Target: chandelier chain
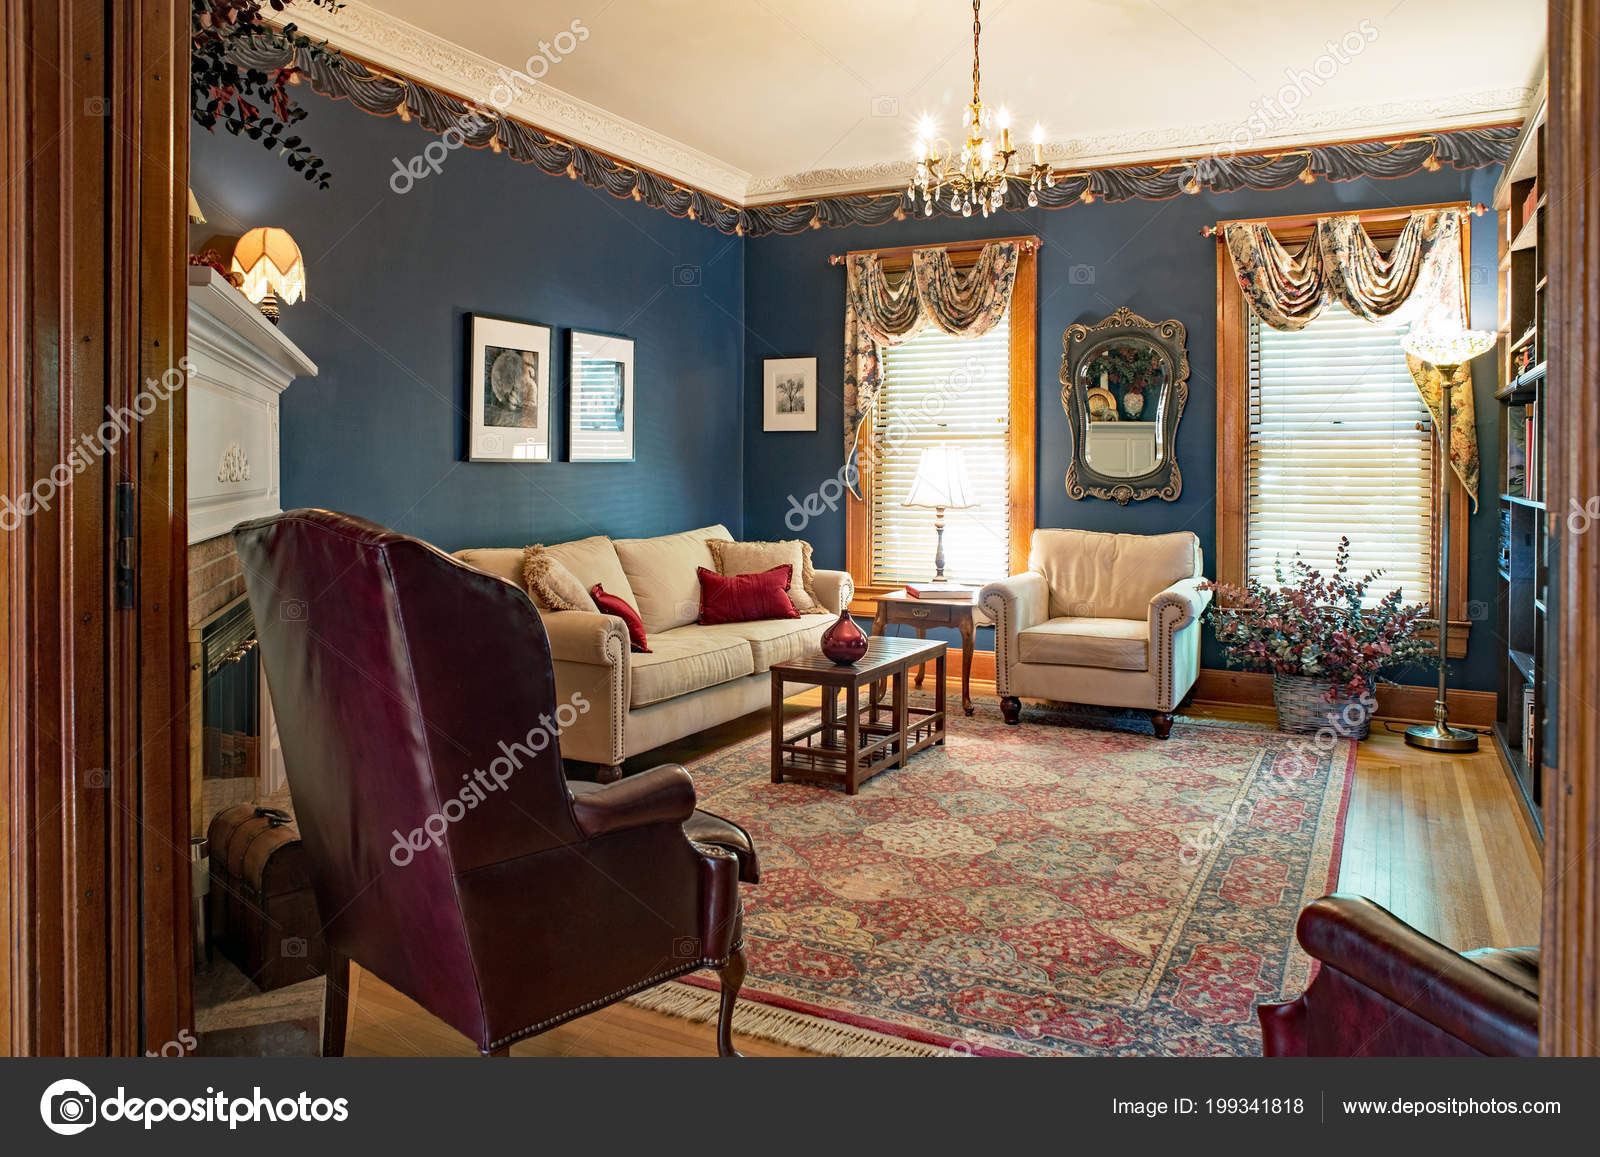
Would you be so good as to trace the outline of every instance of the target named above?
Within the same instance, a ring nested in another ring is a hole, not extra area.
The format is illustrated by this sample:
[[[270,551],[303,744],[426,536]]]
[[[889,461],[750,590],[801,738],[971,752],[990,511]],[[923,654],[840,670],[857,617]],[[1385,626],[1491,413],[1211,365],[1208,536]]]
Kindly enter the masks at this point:
[[[973,103],[976,107],[980,102],[980,79],[979,46],[981,28],[979,13],[981,0],[974,0],[973,7],[974,12],[973,31]]]

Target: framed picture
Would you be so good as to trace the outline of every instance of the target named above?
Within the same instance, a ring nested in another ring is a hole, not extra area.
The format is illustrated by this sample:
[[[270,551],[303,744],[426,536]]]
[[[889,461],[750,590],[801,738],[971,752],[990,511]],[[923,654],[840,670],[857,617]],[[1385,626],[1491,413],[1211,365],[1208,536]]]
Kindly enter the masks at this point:
[[[764,431],[815,431],[817,427],[817,358],[768,359],[764,361]]]
[[[634,457],[634,341],[624,337],[574,330],[569,332],[568,381],[569,428],[568,453],[569,461],[631,461]]]
[[[551,330],[545,326],[470,314],[468,459],[472,461],[550,461],[550,408]]]

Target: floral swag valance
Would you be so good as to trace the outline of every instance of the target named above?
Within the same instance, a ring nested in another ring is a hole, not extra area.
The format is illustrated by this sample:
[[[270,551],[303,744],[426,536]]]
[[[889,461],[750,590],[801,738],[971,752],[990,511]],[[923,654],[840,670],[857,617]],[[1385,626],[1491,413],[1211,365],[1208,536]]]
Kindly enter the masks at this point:
[[[882,380],[880,349],[909,342],[930,323],[953,336],[978,337],[988,332],[1005,314],[1012,296],[1020,248],[1014,240],[988,243],[971,269],[958,271],[946,249],[934,247],[914,251],[909,272],[886,273],[878,254],[854,254],[848,260],[845,333],[844,408],[846,464],[857,465],[862,431],[876,403]],[[852,491],[859,495],[856,471],[849,471]]]
[[[1358,317],[1375,322],[1382,318],[1431,329],[1464,329],[1467,319],[1458,209],[1414,211],[1387,256],[1380,251],[1355,216],[1321,217],[1300,253],[1291,255],[1264,224],[1228,224],[1224,235],[1245,300],[1263,323],[1281,330],[1299,330],[1318,316],[1329,301],[1337,301]],[[1479,465],[1470,369],[1463,365],[1452,385],[1452,413],[1449,420],[1451,465],[1477,508]],[[1434,367],[1407,354],[1408,368],[1435,423],[1442,422],[1440,374]]]

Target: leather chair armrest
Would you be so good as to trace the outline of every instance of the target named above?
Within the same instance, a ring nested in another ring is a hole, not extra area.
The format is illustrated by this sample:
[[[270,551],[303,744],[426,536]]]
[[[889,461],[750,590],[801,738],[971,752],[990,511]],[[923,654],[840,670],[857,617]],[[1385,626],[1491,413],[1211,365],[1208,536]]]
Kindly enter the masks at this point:
[[[853,577],[846,571],[815,569],[813,573],[813,590],[818,600],[824,608],[837,615],[853,598],[854,588]]]
[[[632,775],[603,788],[571,795],[574,818],[586,838],[592,839],[611,833],[656,824],[682,824],[694,814],[696,797],[692,777],[681,765],[667,764],[637,775]]]
[[[1337,893],[1314,901],[1299,915],[1296,936],[1309,955],[1476,1050],[1491,1055],[1531,1056],[1537,1053],[1539,1005],[1537,982],[1523,978],[1534,974],[1525,966],[1518,970],[1515,982],[1421,933],[1369,899]]]
[[[995,627],[996,670],[996,688],[1002,696],[1012,694],[1009,681],[1011,665],[1017,661],[1017,637],[1020,631],[1042,624],[1049,619],[1049,585],[1044,576],[1038,572],[1028,571],[987,585],[980,591],[978,604]]]
[[[603,666],[625,665],[629,651],[629,640],[625,623],[616,616],[580,611],[540,611],[541,617],[549,641],[552,660],[559,662],[572,662]]]
[[[1152,639],[1160,629],[1172,634],[1182,630],[1196,620],[1212,600],[1212,591],[1199,589],[1200,584],[1207,581],[1199,575],[1179,580],[1151,597],[1149,608],[1149,621]]]

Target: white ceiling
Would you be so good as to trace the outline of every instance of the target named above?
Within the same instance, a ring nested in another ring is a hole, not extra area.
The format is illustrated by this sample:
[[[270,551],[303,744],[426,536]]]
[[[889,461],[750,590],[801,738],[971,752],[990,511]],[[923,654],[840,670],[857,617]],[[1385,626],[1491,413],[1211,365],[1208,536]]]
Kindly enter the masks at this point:
[[[488,101],[496,64],[517,68],[577,20],[589,32],[510,113],[740,202],[892,186],[902,180],[919,116],[930,113],[946,135],[954,135],[971,86],[971,8],[967,0],[560,0],[353,0],[336,16],[296,3],[287,15],[351,51],[478,101]],[[1487,123],[1518,117],[1543,64],[1544,0],[991,0],[983,8],[983,95],[989,106],[1008,105],[1024,135],[1037,119],[1045,126],[1052,159],[1083,164],[1192,156],[1225,140],[1298,74],[1314,74],[1331,41],[1360,47],[1344,63],[1320,64],[1327,81],[1302,80],[1303,99],[1293,116],[1272,115],[1248,133],[1253,147]]]

